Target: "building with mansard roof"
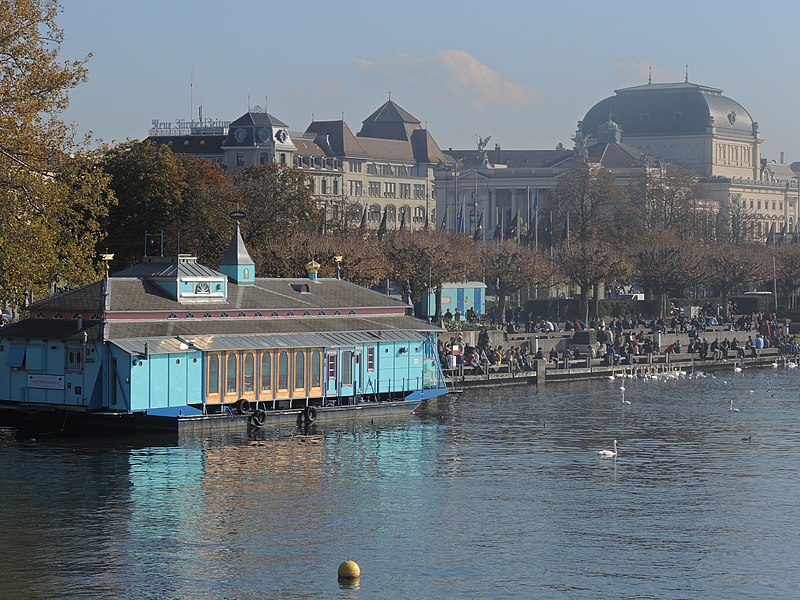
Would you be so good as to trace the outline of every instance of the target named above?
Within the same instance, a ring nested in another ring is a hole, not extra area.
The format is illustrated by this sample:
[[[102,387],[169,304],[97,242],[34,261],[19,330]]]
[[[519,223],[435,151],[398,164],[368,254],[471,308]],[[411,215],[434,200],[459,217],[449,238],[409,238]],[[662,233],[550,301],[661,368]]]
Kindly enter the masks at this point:
[[[168,128],[154,128],[149,139],[155,143],[169,145],[176,154],[192,154],[222,164],[228,174],[233,175],[245,168],[260,164],[276,163],[296,166],[311,178],[313,192],[326,215],[326,222],[358,225],[366,211],[368,228],[377,228],[385,211],[388,229],[404,226],[415,229],[423,227],[434,215],[434,167],[450,160],[443,153],[428,130],[422,127],[420,121],[390,99],[364,120],[360,131],[355,135],[344,120],[314,121],[302,132],[294,132],[283,122],[257,106],[212,135],[201,132],[182,131],[177,136]]]

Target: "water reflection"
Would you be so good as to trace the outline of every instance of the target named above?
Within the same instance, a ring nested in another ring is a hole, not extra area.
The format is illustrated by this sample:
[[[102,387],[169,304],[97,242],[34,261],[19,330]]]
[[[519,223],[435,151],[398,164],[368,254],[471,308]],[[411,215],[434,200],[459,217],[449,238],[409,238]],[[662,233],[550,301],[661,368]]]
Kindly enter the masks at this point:
[[[797,373],[782,369],[716,378],[625,382],[625,406],[616,380],[471,392],[421,417],[313,425],[306,431],[290,428],[189,436],[177,443],[156,438],[95,440],[20,439],[11,430],[0,430],[0,556],[6,597],[327,597],[331,596],[471,598],[500,597],[759,597],[788,597],[800,581],[792,551],[800,526],[795,505],[800,486],[796,458],[800,443]],[[366,576],[352,589],[335,580],[336,565],[351,555]],[[623,442],[615,459],[602,459],[595,453],[615,439]],[[727,410],[732,397],[741,412]]]

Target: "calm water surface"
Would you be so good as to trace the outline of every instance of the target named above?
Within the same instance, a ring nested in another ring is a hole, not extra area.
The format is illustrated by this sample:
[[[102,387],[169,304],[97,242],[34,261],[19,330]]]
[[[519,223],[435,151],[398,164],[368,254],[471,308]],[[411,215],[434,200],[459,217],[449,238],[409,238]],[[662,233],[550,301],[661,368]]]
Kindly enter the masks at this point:
[[[619,380],[504,389],[468,392],[434,415],[320,426],[305,435],[294,429],[270,429],[251,434],[197,436],[171,443],[156,439],[108,440],[25,439],[0,429],[0,598],[228,598],[797,598],[800,593],[800,570],[796,558],[799,536],[800,369],[777,369],[724,376],[662,381],[625,380],[625,406]],[[360,563],[363,577],[356,588],[337,583],[336,566],[348,557]],[[622,442],[617,459],[599,459],[596,450],[611,448],[613,438]],[[732,397],[740,412],[727,409]]]

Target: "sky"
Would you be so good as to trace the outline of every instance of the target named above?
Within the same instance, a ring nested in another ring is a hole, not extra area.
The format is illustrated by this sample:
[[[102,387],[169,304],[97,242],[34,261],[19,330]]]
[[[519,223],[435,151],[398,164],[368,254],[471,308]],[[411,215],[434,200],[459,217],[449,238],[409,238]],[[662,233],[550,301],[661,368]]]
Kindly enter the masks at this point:
[[[111,143],[147,137],[153,118],[163,122],[196,117],[202,104],[203,117],[231,121],[258,105],[289,126],[290,131],[304,131],[312,120],[344,119],[353,131],[389,98],[423,122],[441,148],[473,149],[479,137],[508,149],[553,149],[559,142],[570,148],[577,123],[593,105],[623,87],[646,84],[650,72],[654,83],[683,81],[687,71],[690,82],[722,89],[724,95],[740,103],[759,124],[764,158],[800,161],[797,109],[800,74],[795,71],[800,23],[800,3],[781,0],[759,5],[731,0],[651,2],[523,1],[319,1],[233,0],[227,3],[203,0],[61,0],[65,7],[58,21],[64,32],[61,59],[70,60],[92,55],[87,64],[89,79],[70,93],[70,106],[64,116],[81,134],[91,132],[96,141]]]

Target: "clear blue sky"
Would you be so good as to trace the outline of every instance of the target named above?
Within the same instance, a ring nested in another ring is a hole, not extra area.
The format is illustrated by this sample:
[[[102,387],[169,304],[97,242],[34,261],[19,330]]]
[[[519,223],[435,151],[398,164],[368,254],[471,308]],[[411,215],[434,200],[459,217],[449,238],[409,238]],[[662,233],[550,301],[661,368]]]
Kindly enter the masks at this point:
[[[391,94],[392,99],[426,124],[441,148],[474,148],[477,134],[510,149],[548,149],[560,142],[569,147],[576,125],[592,105],[620,88],[646,83],[650,66],[654,82],[683,81],[687,63],[690,81],[722,89],[725,95],[741,103],[760,124],[764,156],[777,159],[784,150],[787,162],[800,160],[798,125],[800,74],[796,69],[800,3],[785,1],[756,4],[733,1],[597,2],[378,1],[255,1],[209,2],[205,0],[67,0],[60,22],[65,34],[62,58],[77,58],[90,52],[89,81],[73,91],[66,119],[106,142],[145,138],[152,119],[167,121],[190,117],[202,102],[203,116],[232,121],[252,106],[268,104],[268,111],[296,131],[304,130],[312,119],[345,119],[353,130]]]

